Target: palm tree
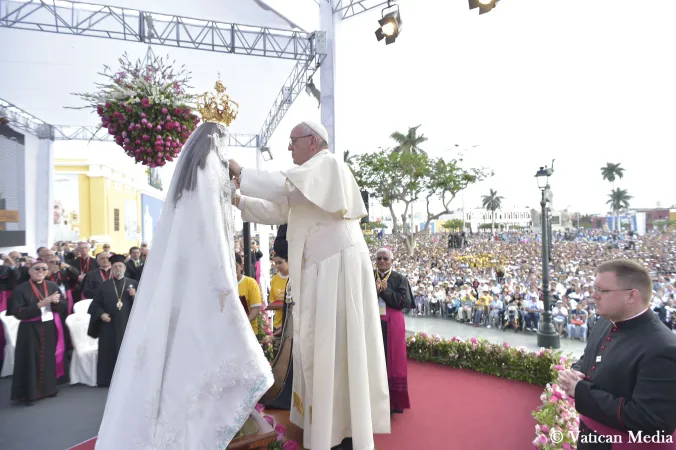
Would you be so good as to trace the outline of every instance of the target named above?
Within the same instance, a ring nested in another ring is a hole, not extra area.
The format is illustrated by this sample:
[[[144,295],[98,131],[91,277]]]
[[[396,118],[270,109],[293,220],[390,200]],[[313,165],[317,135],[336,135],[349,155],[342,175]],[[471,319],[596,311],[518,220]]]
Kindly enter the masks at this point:
[[[603,179],[608,181],[613,184],[612,188],[614,189],[614,183],[616,179],[622,179],[625,171],[625,169],[621,167],[620,163],[614,164],[616,163],[607,163],[606,166],[602,167],[601,171]]]
[[[482,196],[482,204],[485,209],[491,211],[492,221],[491,230],[494,235],[495,221],[495,211],[501,208],[501,201],[505,198],[497,195],[497,191],[490,189],[489,195]]]
[[[355,162],[356,155],[351,155],[349,150],[345,150],[344,153],[343,157],[344,163],[350,166]]]
[[[606,203],[610,205],[615,217],[619,217],[619,212],[620,210],[629,208],[630,202],[629,202],[633,197],[629,195],[626,189],[617,188],[612,190],[610,194],[608,195],[609,199]],[[619,221],[617,221],[617,229],[619,229]]]
[[[614,192],[615,190],[615,186],[614,182],[618,179],[622,179],[625,171],[625,169],[621,167],[621,163],[612,163],[608,162],[605,166],[601,168],[601,171],[603,179],[611,182],[611,187]],[[619,225],[617,215],[614,219],[615,224],[615,229],[619,229]]]
[[[414,127],[409,127],[407,134],[405,135],[399,132],[395,132],[390,135],[391,139],[395,140],[399,145],[392,150],[396,152],[401,151],[405,153],[409,152],[416,153],[420,152],[424,153],[424,151],[418,146],[428,140],[423,134],[418,135],[417,130],[421,125]]]

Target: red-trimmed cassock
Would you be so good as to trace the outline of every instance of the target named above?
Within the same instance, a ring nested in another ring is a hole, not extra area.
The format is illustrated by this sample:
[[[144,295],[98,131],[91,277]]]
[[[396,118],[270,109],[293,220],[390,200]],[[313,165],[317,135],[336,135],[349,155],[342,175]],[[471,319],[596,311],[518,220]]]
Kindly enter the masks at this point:
[[[668,449],[674,449],[673,444],[667,443],[676,429],[676,335],[663,324],[652,310],[648,309],[641,314],[625,321],[614,323],[606,319],[600,319],[592,329],[582,358],[573,365],[573,369],[583,373],[586,378],[577,383],[575,390],[575,405],[580,417],[580,431],[577,450]],[[636,436],[639,432],[658,443],[637,445],[635,440],[630,447],[630,431]],[[610,434],[618,438],[607,439]],[[660,446],[660,436],[664,437]]]
[[[12,315],[21,321],[18,330],[15,352],[14,371],[12,379],[11,400],[17,401],[31,402],[41,398],[57,395],[57,380],[67,375],[65,358],[64,329],[59,313],[65,313],[67,306],[66,300],[62,294],[59,303],[51,305],[51,315],[48,307],[41,310],[37,305],[39,301],[55,293],[60,293],[60,289],[56,284],[49,281],[38,283],[28,281],[17,286],[13,291],[9,302],[8,315]]]

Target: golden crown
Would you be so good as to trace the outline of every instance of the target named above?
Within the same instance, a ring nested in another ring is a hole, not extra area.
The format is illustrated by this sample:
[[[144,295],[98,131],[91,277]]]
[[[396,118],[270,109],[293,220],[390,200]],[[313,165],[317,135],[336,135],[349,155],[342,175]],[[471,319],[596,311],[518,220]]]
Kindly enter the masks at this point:
[[[215,89],[216,93],[210,92],[206,92],[196,99],[197,109],[200,113],[204,122],[220,123],[229,126],[233,120],[237,118],[239,104],[231,100],[229,95],[225,93],[226,89],[220,80],[215,83]]]

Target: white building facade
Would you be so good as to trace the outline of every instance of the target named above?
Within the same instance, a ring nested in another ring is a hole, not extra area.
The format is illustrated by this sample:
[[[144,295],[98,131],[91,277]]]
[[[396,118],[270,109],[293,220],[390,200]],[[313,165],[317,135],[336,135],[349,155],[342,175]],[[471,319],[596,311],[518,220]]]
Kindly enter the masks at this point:
[[[493,215],[495,215],[495,222],[496,229],[502,229],[506,231],[516,228],[530,228],[531,224],[531,209],[527,207],[512,207],[497,210],[493,212],[484,208],[465,209],[465,211],[459,210],[453,215],[454,219],[464,219],[467,228],[469,228],[474,232],[479,231],[482,226],[491,225],[493,222]]]

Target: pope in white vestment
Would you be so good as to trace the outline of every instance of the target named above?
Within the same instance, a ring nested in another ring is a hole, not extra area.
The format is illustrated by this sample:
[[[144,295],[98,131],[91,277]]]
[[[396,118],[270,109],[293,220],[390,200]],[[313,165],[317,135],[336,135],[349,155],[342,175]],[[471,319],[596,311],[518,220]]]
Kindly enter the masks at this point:
[[[290,416],[292,423],[304,429],[304,447],[314,450],[327,450],[341,444],[344,438],[352,438],[352,449],[369,450],[374,448],[373,433],[390,433],[390,415],[389,394],[378,303],[368,248],[360,228],[359,220],[367,214],[357,183],[349,168],[338,158],[327,150],[328,134],[323,126],[312,122],[304,122],[293,129],[289,145],[296,167],[280,172],[267,172],[241,167],[235,162],[230,160],[230,171],[239,179],[241,195],[235,200],[245,221],[271,225],[288,223],[287,237],[289,249],[288,259],[294,308],[293,393]]]

